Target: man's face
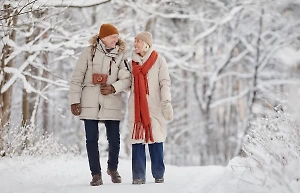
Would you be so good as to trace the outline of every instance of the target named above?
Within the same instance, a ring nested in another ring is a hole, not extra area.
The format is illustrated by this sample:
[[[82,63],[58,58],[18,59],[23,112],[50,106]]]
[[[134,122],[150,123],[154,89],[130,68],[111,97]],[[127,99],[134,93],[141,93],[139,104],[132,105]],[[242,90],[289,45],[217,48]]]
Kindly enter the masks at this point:
[[[115,48],[117,41],[118,43],[119,36],[118,34],[115,34],[108,36],[101,39],[104,45],[109,48]]]

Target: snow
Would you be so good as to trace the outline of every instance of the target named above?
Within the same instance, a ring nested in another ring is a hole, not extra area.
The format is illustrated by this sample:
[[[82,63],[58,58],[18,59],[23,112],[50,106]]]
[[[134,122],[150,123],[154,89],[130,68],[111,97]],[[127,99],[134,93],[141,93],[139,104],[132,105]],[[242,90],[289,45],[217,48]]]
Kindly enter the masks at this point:
[[[156,192],[165,193],[248,193],[263,193],[270,192],[274,193],[299,192],[300,188],[299,177],[299,170],[294,168],[299,168],[299,163],[295,162],[282,168],[273,168],[270,172],[285,170],[284,174],[295,172],[291,179],[285,178],[290,175],[278,176],[278,178],[270,178],[268,174],[258,166],[256,162],[248,158],[236,157],[231,160],[226,167],[222,166],[180,166],[166,165],[165,182],[162,184],[155,184],[151,174],[150,165],[147,161],[146,184],[142,185],[131,185],[131,161],[127,158],[121,158],[119,161],[119,172],[122,177],[122,184],[114,184],[110,181],[110,177],[105,172],[107,157],[101,157],[103,184],[99,187],[92,187],[88,184],[91,179],[86,155],[62,155],[54,157],[38,157],[22,156],[10,158],[0,158],[0,187],[1,193],[75,193],[95,193],[100,191],[101,193],[122,192],[129,193],[152,193]],[[276,183],[277,180],[282,182],[280,184]],[[283,186],[286,182],[289,186]]]
[[[280,60],[285,64],[289,66],[297,66],[300,62],[300,51],[298,51],[294,49],[291,47],[286,47],[277,51],[276,56],[279,60]]]
[[[207,166],[203,167],[197,166],[181,167],[166,165],[165,183],[161,184],[155,184],[150,171],[150,164],[147,162],[147,181],[145,185],[131,185],[131,161],[128,159],[121,159],[119,165],[119,171],[122,177],[122,184],[114,184],[110,181],[110,177],[105,173],[106,163],[106,157],[101,158],[104,185],[97,187],[92,187],[88,185],[91,178],[89,171],[88,162],[86,156],[68,156],[66,155],[58,157],[50,158],[28,157],[24,156],[11,158],[4,158],[0,159],[0,187],[1,193],[16,193],[20,192],[25,193],[56,193],[60,192],[65,193],[69,192],[76,193],[88,193],[99,192],[104,193],[119,192],[142,193],[164,192],[180,193],[201,192],[209,192],[219,180],[225,171],[225,167],[219,166]]]

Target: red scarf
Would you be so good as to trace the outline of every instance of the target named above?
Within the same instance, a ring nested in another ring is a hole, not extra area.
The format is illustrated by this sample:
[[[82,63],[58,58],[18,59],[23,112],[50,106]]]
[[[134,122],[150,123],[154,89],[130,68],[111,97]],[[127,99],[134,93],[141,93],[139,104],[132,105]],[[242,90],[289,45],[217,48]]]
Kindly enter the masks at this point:
[[[137,62],[133,61],[132,62],[134,81],[134,97],[135,113],[135,117],[134,128],[132,134],[132,139],[145,139],[146,143],[150,142],[148,141],[154,142],[154,138],[153,137],[150,116],[147,99],[146,95],[148,94],[149,96],[149,91],[147,78],[147,74],[148,72],[155,62],[158,56],[157,52],[153,51],[150,56],[148,60],[142,65],[140,66]]]

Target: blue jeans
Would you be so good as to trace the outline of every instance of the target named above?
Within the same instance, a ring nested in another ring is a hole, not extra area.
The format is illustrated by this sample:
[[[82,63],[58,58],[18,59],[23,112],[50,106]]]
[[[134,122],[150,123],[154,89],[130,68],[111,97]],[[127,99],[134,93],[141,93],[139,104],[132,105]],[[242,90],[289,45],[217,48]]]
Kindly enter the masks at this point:
[[[140,143],[138,144],[132,144],[132,169],[133,179],[141,179],[146,180],[146,161],[145,144]],[[153,178],[161,178],[164,176],[165,168],[164,162],[163,147],[163,143],[156,143],[152,144],[148,144],[148,146],[151,162],[151,170]]]
[[[90,169],[92,176],[96,174],[101,174],[101,170],[99,154],[98,143],[99,135],[98,120],[84,120],[85,129],[86,137],[86,146],[88,157],[88,158]],[[120,121],[114,120],[107,120],[105,121],[104,121],[106,128],[106,132],[108,143],[108,169],[113,170],[117,170],[118,166],[118,162],[120,147],[120,138],[119,125]]]

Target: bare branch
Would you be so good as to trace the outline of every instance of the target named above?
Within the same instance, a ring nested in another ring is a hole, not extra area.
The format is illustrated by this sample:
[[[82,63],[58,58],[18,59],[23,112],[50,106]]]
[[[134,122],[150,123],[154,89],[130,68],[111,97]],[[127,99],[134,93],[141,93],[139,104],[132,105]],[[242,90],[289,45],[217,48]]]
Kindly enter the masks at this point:
[[[44,4],[45,5],[58,8],[67,8],[65,7],[70,8],[87,8],[94,7],[104,4],[111,2],[111,0],[104,0],[99,2],[98,2],[87,5],[83,5],[81,4],[75,5],[77,4],[73,1],[69,4],[56,4],[50,3],[50,1]]]

